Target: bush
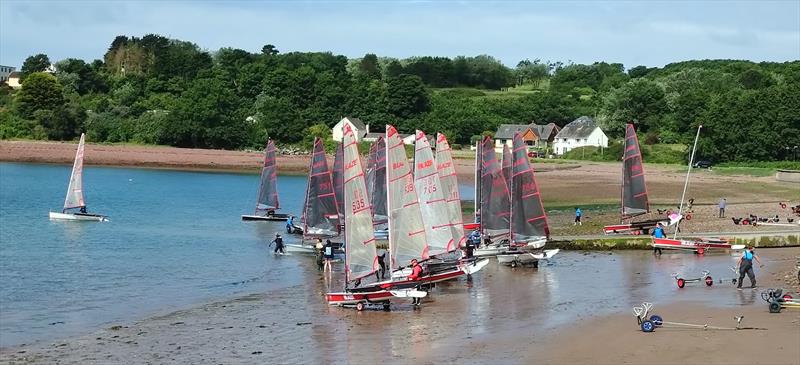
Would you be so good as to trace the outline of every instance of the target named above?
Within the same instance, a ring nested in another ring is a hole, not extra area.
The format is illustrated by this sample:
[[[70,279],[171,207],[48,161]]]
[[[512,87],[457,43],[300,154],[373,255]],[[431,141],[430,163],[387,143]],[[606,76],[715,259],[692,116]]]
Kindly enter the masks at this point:
[[[456,150],[462,150],[463,148],[464,147],[460,144],[452,144],[451,147],[451,149]]]

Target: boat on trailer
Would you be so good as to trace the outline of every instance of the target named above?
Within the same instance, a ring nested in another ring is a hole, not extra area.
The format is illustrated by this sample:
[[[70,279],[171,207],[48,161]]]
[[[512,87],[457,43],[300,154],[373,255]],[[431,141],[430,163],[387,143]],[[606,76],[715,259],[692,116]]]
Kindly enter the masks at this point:
[[[657,238],[653,237],[652,246],[659,249],[688,250],[699,254],[703,254],[710,250],[739,250],[744,249],[745,245],[733,245],[728,240],[721,238],[693,238],[677,239],[677,234],[680,223],[683,217],[683,209],[686,192],[688,188],[690,174],[693,167],[693,162],[702,126],[699,124],[689,162],[679,209],[674,218],[675,232],[672,239],[666,237],[662,238]]]
[[[315,139],[310,166],[304,205],[301,230],[303,237],[300,244],[285,244],[287,251],[293,252],[318,253],[313,240],[332,238],[340,235],[338,205],[336,199],[331,172],[328,167],[323,141],[319,137]]]
[[[360,311],[368,305],[380,305],[386,310],[390,310],[390,301],[394,298],[420,298],[426,296],[426,292],[417,289],[417,283],[406,285],[388,283],[373,283],[350,288],[351,281],[355,284],[361,284],[361,280],[373,275],[378,268],[378,259],[372,223],[372,215],[362,166],[354,133],[349,124],[345,124],[344,128],[343,149],[343,166],[344,226],[345,240],[349,243],[345,251],[345,289],[340,292],[330,292],[326,294],[326,299],[329,305],[342,306],[353,306]]]
[[[280,208],[278,199],[277,182],[276,148],[271,138],[267,143],[262,167],[255,211],[254,215],[241,215],[242,221],[286,221],[289,216],[289,214],[275,212]]]
[[[629,220],[649,213],[650,209],[644,171],[639,143],[633,124],[626,124],[626,132],[622,160],[622,175],[620,199],[621,203],[620,216],[620,224],[604,226],[603,230],[604,234],[631,234],[636,235],[647,234],[661,222],[666,227],[670,221],[661,219],[653,219],[634,222]],[[630,222],[625,223],[626,219]]]
[[[509,228],[510,236],[508,250],[497,255],[498,262],[505,265],[514,266],[530,264],[537,268],[539,260],[548,260],[558,253],[559,249],[547,250],[542,250],[549,238],[549,229],[546,213],[541,200],[541,195],[535,177],[535,173],[527,156],[527,147],[520,133],[516,132],[513,137],[513,147],[509,157],[511,166],[509,171],[510,181],[510,220]]]
[[[71,173],[67,191],[63,208],[61,212],[49,212],[49,219],[54,220],[87,221],[92,221],[101,222],[108,221],[108,217],[100,214],[94,214],[86,212],[86,206],[83,193],[83,164],[85,148],[85,134],[82,133],[78,146]]]

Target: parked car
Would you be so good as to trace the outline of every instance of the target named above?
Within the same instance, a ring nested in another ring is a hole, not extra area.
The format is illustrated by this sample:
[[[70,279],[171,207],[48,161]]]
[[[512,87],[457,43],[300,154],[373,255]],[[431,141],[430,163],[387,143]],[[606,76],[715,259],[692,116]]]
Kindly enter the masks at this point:
[[[537,151],[529,151],[528,153],[528,157],[533,158],[538,158],[539,156]]]
[[[706,160],[699,160],[701,161],[697,161],[693,166],[695,168],[702,168],[709,169],[712,167],[712,163],[710,161]]]

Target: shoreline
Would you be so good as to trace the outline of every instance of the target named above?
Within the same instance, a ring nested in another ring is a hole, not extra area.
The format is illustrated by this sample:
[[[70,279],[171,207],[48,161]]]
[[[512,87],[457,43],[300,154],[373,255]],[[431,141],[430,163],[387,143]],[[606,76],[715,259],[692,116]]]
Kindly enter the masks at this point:
[[[79,335],[0,348],[0,364],[76,363],[240,363],[244,362],[299,363],[349,362],[354,363],[411,361],[423,363],[588,363],[700,363],[715,364],[746,363],[795,364],[800,347],[794,346],[800,339],[800,313],[790,310],[771,315],[757,293],[769,287],[779,287],[796,292],[800,289],[790,276],[798,250],[782,248],[763,252],[769,261],[769,271],[759,271],[759,289],[737,292],[732,287],[684,289],[678,298],[667,297],[655,303],[655,311],[668,321],[733,326],[732,316],[745,315],[743,326],[768,328],[763,331],[707,331],[662,328],[648,334],[640,332],[626,302],[636,306],[652,297],[629,292],[630,298],[617,298],[618,305],[606,305],[604,310],[583,313],[570,302],[528,304],[534,312],[542,310],[563,319],[555,322],[529,317],[500,318],[481,314],[480,296],[468,295],[470,285],[462,280],[442,284],[418,311],[399,301],[392,312],[372,311],[363,312],[327,306],[322,295],[329,283],[312,270],[306,273],[313,276],[306,283],[260,293],[242,294],[205,302],[166,312],[157,312],[143,318],[109,323]],[[489,280],[500,271],[517,284],[548,276],[549,267],[531,272],[499,267],[476,280]],[[479,291],[503,301],[528,297],[531,293],[485,284]],[[306,297],[308,308],[298,315],[286,301]],[[734,298],[732,302],[706,297],[703,290],[717,290],[718,295]],[[729,349],[749,347],[759,350],[740,353]],[[379,346],[367,350],[356,344],[366,342]],[[594,298],[602,303],[609,298]]]

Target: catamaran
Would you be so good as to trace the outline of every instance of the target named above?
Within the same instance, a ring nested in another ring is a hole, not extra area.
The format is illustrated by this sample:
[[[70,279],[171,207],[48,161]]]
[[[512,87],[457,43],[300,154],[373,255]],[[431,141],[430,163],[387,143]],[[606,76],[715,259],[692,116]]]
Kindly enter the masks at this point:
[[[378,268],[378,259],[372,223],[372,216],[362,167],[354,134],[350,125],[346,124],[344,128],[343,149],[343,167],[344,219],[345,239],[347,243],[347,247],[345,251],[345,289],[341,292],[331,292],[326,294],[328,304],[342,306],[350,305],[361,311],[367,304],[381,304],[386,311],[390,308],[389,301],[395,297],[406,298],[420,298],[426,296],[426,292],[415,289],[418,283],[374,283],[366,285],[360,285],[362,279],[373,275]],[[356,283],[355,287],[350,287],[351,282]]]
[[[645,181],[645,174],[642,163],[642,158],[637,136],[633,124],[627,124],[622,159],[622,168],[620,224],[604,226],[603,230],[605,234],[646,234],[660,223],[668,226],[669,220],[655,219],[625,223],[625,219],[632,219],[650,212],[647,189]]]
[[[332,177],[328,165],[323,142],[321,138],[315,138],[310,167],[302,219],[301,219],[303,238],[300,244],[286,244],[286,251],[294,252],[317,253],[312,241],[318,238],[331,238],[339,235],[339,215]]]
[[[260,183],[257,196],[257,202],[254,215],[241,215],[242,221],[285,221],[290,215],[276,212],[280,207],[278,198],[277,183],[276,148],[271,138],[267,143],[260,178]]]
[[[683,217],[683,208],[685,196],[688,186],[690,173],[693,167],[693,161],[702,126],[701,124],[698,128],[689,162],[684,186],[678,213],[676,213],[676,217],[672,218],[676,227],[675,232],[672,239],[666,238],[653,238],[652,244],[654,248],[686,250],[693,251],[699,254],[703,254],[709,250],[740,250],[745,248],[745,245],[732,245],[728,240],[720,238],[709,238],[707,239],[701,238],[677,239],[677,234],[680,222]]]
[[[510,173],[511,178],[510,211],[510,230],[509,250],[497,255],[498,262],[513,266],[525,264],[532,264],[536,267],[540,260],[549,259],[559,252],[559,249],[542,250],[549,238],[549,228],[539,189],[535,178],[535,174],[527,155],[527,148],[520,133],[516,132],[513,137],[512,166]]]
[[[82,133],[78,146],[70,178],[67,192],[62,212],[49,212],[49,219],[54,220],[102,221],[108,221],[107,216],[97,214],[87,213],[86,206],[83,194],[82,181],[83,165],[85,145],[85,134]]]

